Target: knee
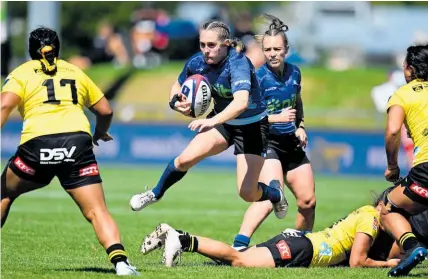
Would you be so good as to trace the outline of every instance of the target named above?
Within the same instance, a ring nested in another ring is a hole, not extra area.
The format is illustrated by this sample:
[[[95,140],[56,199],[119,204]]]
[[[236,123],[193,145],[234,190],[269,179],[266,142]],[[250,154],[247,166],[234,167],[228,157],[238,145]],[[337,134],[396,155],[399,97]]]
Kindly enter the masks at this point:
[[[243,187],[239,190],[239,194],[242,199],[247,202],[254,202],[258,200],[256,194],[258,193],[255,191],[253,191],[249,189]]]
[[[193,158],[190,157],[185,155],[180,155],[174,160],[174,164],[177,169],[181,171],[186,171],[191,168],[194,164],[194,162]]]
[[[302,199],[297,199],[297,205],[299,210],[304,211],[314,211],[316,206],[316,200],[315,195],[310,196],[310,197]]]
[[[234,267],[247,267],[246,261],[244,261],[239,255],[237,256],[231,261],[231,265]]]
[[[100,218],[102,218],[107,215],[109,215],[109,214],[106,208],[93,208],[89,210],[84,212],[83,213],[83,214],[87,221],[91,223],[96,220]]]

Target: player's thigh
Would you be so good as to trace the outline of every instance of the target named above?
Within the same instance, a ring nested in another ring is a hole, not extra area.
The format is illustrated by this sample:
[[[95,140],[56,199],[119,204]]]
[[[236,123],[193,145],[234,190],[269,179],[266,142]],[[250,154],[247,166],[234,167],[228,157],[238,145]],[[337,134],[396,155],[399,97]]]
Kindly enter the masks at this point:
[[[100,172],[96,158],[93,152],[93,145],[90,135],[83,133],[76,133],[68,136],[66,149],[74,150],[73,154],[69,156],[67,162],[63,162],[57,169],[56,174],[63,188],[70,193],[87,191],[93,188],[98,190],[90,190],[102,193],[101,181],[102,181]],[[92,187],[85,187],[89,185],[99,185]],[[83,190],[78,188],[85,188],[89,188]]]
[[[197,134],[179,156],[179,163],[185,164],[194,162],[195,163],[207,157],[215,155],[224,151],[230,146],[224,136],[215,128],[214,128],[207,131]]]
[[[14,173],[10,167],[6,167],[2,174],[1,179],[1,198],[15,198],[24,193],[32,191],[43,187],[47,185],[45,184],[38,183],[27,180],[20,177],[19,174]]]
[[[249,188],[253,188],[259,180],[260,174],[264,164],[268,145],[268,141],[269,125],[266,117],[263,120],[243,126],[227,126],[231,131],[232,136],[235,149],[234,153],[237,158],[237,184],[240,191],[242,187]]]
[[[106,205],[105,201],[103,188],[101,183],[95,183],[74,188],[66,189],[66,191],[72,198],[79,207],[83,214],[86,216],[93,210],[99,210],[103,211],[106,210]]]
[[[284,182],[284,177],[281,162],[277,159],[272,159],[266,158],[263,164],[263,166],[259,177],[259,181],[265,183],[267,186],[273,180],[278,180],[283,188]]]
[[[388,198],[393,204],[399,208],[403,209],[412,215],[421,213],[428,209],[428,163],[422,163],[412,168],[407,176],[401,183],[401,187],[396,187],[388,194]]]
[[[54,172],[49,170],[44,166],[40,164],[40,150],[44,145],[39,145],[40,141],[38,138],[27,142],[19,146],[16,153],[8,162],[2,174],[2,196],[7,195],[11,197],[20,195],[20,194],[44,187],[50,183],[54,176]]]
[[[238,259],[232,262],[232,265],[238,267],[250,267],[271,268],[275,268],[275,262],[273,257],[270,251],[267,247],[252,247],[252,248],[240,253]]]
[[[287,172],[286,177],[286,183],[289,188],[296,198],[297,200],[301,200],[305,201],[313,199],[315,195],[315,185],[313,173],[311,166],[308,162],[304,164],[299,166],[298,167]]]

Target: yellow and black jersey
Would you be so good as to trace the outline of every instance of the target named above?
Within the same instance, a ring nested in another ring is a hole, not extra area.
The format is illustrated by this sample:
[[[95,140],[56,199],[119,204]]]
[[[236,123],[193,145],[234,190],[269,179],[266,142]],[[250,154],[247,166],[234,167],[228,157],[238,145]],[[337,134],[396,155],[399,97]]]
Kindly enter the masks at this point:
[[[90,107],[97,103],[104,95],[89,77],[81,70],[77,67],[63,60],[58,60],[57,65],[57,73],[51,76],[44,73],[41,68],[41,63],[37,60],[33,60],[25,63],[14,70],[5,80],[2,92],[11,92],[19,96],[21,100],[18,109],[23,119],[23,126],[20,145],[36,137],[46,135],[82,131],[90,134],[90,125],[88,120],[84,113],[84,107]]]
[[[414,143],[414,157],[413,166],[428,162],[428,81],[415,80],[399,88],[389,99],[387,108],[397,105],[401,106],[405,112],[405,124]]]
[[[325,230],[318,232],[306,234],[306,237],[309,238],[312,243],[313,249],[313,256],[310,266],[318,267],[322,267],[335,265],[349,259],[355,237],[357,233],[364,233],[370,236],[374,241],[377,236],[379,229],[379,212],[372,206],[364,206],[352,212],[345,218],[340,220]]]

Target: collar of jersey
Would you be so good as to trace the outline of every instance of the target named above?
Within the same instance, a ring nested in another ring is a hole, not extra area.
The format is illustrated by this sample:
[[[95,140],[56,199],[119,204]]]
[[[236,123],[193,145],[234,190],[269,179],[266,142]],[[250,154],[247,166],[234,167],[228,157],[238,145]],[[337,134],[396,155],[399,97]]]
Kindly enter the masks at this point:
[[[290,74],[290,65],[286,62],[284,62],[285,71],[283,73],[282,77],[277,76],[274,72],[272,72],[266,62],[264,65],[264,66],[269,73],[277,80],[282,81],[280,82],[285,82],[284,77],[285,76]]]

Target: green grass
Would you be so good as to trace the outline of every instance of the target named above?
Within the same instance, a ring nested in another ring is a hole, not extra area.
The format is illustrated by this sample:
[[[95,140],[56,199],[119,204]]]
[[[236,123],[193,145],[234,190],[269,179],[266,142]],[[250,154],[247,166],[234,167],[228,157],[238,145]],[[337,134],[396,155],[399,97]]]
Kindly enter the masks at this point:
[[[275,270],[221,267],[211,265],[210,260],[196,254],[184,254],[180,267],[168,269],[160,264],[161,255],[160,251],[155,251],[146,256],[139,255],[139,246],[143,237],[153,230],[158,223],[166,222],[175,227],[230,243],[238,230],[241,219],[247,206],[237,195],[235,173],[228,171],[216,171],[210,172],[202,168],[193,170],[180,182],[170,189],[162,201],[137,213],[130,210],[128,204],[129,199],[134,193],[144,190],[145,185],[155,184],[162,168],[142,167],[135,168],[120,168],[104,167],[101,171],[103,176],[107,202],[110,211],[120,227],[123,241],[132,262],[141,272],[143,278],[337,278],[386,278],[387,269],[316,268],[312,269],[279,269]],[[98,244],[91,227],[83,218],[74,203],[55,181],[51,186],[25,195],[18,199],[11,210],[8,221],[2,231],[2,242],[1,265],[2,278],[114,278],[111,266],[108,262],[103,248]],[[351,211],[360,206],[371,202],[370,190],[381,192],[388,184],[380,179],[365,179],[316,176],[317,188],[317,213],[315,230],[322,229]],[[295,204],[290,197],[290,212],[288,217],[283,220],[277,220],[274,216],[270,216],[256,233],[252,240],[253,244],[267,239],[285,228],[294,226]],[[426,264],[413,270],[412,274],[417,277],[426,277],[428,273],[428,265]]]

